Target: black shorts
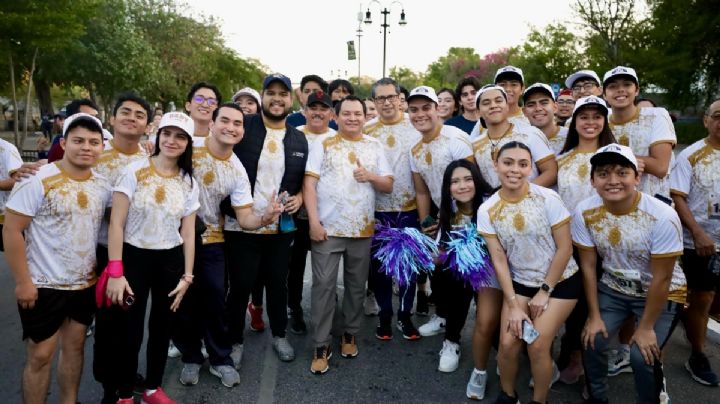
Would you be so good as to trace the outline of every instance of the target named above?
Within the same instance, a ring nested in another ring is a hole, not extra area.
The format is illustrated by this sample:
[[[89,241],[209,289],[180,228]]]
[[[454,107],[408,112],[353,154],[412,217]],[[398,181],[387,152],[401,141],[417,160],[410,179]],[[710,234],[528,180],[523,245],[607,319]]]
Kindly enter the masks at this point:
[[[54,335],[60,328],[66,319],[71,319],[88,327],[92,322],[96,307],[94,294],[95,286],[80,290],[63,290],[44,288],[38,288],[38,298],[33,309],[24,309],[18,306],[23,332],[23,340],[30,338],[36,343],[40,343]]]
[[[707,292],[716,291],[720,285],[720,278],[712,274],[708,269],[708,267],[711,256],[704,257],[698,256],[694,249],[685,249],[681,259],[682,267],[686,277],[688,289],[692,291]]]
[[[568,278],[558,283],[553,290],[550,296],[552,298],[563,299],[567,299],[571,300],[580,298],[583,288],[581,271],[579,270]],[[513,286],[515,293],[522,296],[531,298],[539,291],[540,287],[532,287],[521,284],[517,282],[513,281]]]

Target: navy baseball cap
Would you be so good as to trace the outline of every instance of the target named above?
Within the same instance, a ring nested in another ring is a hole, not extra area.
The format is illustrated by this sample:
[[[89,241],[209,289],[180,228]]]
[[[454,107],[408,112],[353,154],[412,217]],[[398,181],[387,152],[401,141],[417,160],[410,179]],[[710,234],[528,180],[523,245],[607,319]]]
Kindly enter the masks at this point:
[[[263,91],[267,89],[270,84],[276,81],[281,82],[288,90],[292,91],[292,85],[290,80],[287,76],[278,73],[274,73],[269,75],[265,77],[262,87]]]

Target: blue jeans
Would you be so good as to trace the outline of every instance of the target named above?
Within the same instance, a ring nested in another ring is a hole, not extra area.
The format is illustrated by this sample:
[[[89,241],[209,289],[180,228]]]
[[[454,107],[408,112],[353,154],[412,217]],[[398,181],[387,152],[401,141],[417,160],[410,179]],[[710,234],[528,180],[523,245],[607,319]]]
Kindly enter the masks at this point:
[[[380,310],[379,316],[381,320],[388,321],[392,318],[393,314],[392,293],[392,279],[382,272],[382,263],[373,257],[377,247],[374,243],[371,249],[371,261],[370,276],[373,277],[373,291]],[[419,225],[418,214],[416,210],[405,212],[375,212],[376,223],[383,224],[396,228],[412,227],[419,229]],[[400,286],[399,291],[399,300],[398,317],[409,317],[413,306],[416,288],[416,279],[412,279],[408,285]]]
[[[615,291],[600,282],[598,288],[598,301],[601,316],[610,338],[617,333],[624,320],[634,314],[638,320],[642,317],[645,307],[646,299],[629,296]],[[647,365],[637,345],[631,345],[631,364],[634,374],[637,403],[658,403],[661,390],[663,386],[663,373],[662,364],[659,359],[655,358],[654,365]],[[583,353],[586,382],[591,398],[601,401],[607,401],[607,392],[608,352],[609,338],[605,338],[599,333],[595,339],[595,349],[588,347]],[[658,346],[663,347],[669,338],[678,320],[677,314],[681,308],[680,304],[669,300],[656,321],[654,328],[656,335]]]

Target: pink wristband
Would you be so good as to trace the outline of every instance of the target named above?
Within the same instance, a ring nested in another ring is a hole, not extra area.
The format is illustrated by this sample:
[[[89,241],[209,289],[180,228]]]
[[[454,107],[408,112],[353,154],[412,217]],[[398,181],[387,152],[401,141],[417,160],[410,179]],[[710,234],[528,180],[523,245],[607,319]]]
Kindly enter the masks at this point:
[[[124,276],[124,269],[123,264],[121,260],[110,260],[107,265],[105,271],[109,277],[114,278],[118,278]]]

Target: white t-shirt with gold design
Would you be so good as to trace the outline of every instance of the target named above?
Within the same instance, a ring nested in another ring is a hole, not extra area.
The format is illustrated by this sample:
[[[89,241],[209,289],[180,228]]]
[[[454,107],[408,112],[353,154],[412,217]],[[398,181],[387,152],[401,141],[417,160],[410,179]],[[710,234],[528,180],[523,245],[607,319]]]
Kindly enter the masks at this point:
[[[179,231],[182,219],[198,210],[199,206],[199,195],[197,183],[188,176],[181,173],[175,176],[167,177],[160,175],[156,170],[149,157],[132,163],[125,168],[115,184],[114,191],[127,195],[130,201],[130,205],[124,231],[124,241],[138,248],[157,250],[168,249],[181,245],[183,241]]]
[[[688,205],[696,221],[711,238],[715,241],[716,245],[720,244],[720,148],[712,146],[706,139],[702,139],[685,148],[678,156],[670,177],[670,192],[685,197]],[[691,249],[695,248],[692,236],[688,230],[684,227],[684,246]]]
[[[552,231],[570,221],[570,214],[563,204],[558,194],[552,190],[530,183],[526,195],[519,201],[504,200],[498,191],[480,206],[477,217],[477,229],[486,238],[497,238],[506,252],[512,279],[521,284],[531,287],[541,287],[557,249]],[[572,256],[559,280],[561,281],[570,277],[579,269]]]
[[[10,178],[9,171],[14,171],[21,167],[23,163],[17,148],[13,144],[2,139],[0,139],[0,180],[6,180]],[[4,214],[5,206],[11,191],[7,190],[7,191],[0,190],[0,225],[4,223]]]
[[[667,111],[663,108],[646,107],[648,108],[638,108],[637,114],[627,122],[621,123],[613,123],[610,115],[610,126],[618,143],[630,147],[636,156],[649,156],[651,146],[662,143],[668,143],[675,146],[677,139],[672,121]],[[665,178],[660,178],[648,173],[643,173],[638,190],[652,196],[658,194],[669,197],[669,173]],[[671,154],[670,168],[674,165],[674,154]]]
[[[432,199],[436,206],[440,206],[442,183],[445,170],[452,161],[462,159],[468,159],[473,156],[472,147],[465,132],[453,126],[443,125],[438,136],[427,142],[421,139],[413,146],[409,154],[411,171],[420,174],[428,188]]]
[[[87,180],[76,180],[69,177],[60,167],[59,163],[51,163],[40,168],[36,175],[17,183],[14,187],[6,206],[8,211],[33,218],[26,232],[26,252],[29,271],[34,285],[43,288],[70,290],[84,289],[93,285],[95,281],[97,234],[105,211],[111,202],[111,186],[106,178],[93,172]]]
[[[148,154],[141,146],[136,153],[130,154],[125,154],[114,148],[113,139],[104,142],[104,150],[97,162],[95,169],[97,173],[106,177],[112,186],[115,185],[124,168],[133,162],[148,159]],[[109,217],[104,217],[100,229],[98,237],[98,243],[104,246],[108,246],[108,237]]]
[[[403,115],[397,123],[384,123],[380,120],[372,121],[363,129],[366,134],[379,140],[385,149],[387,160],[390,164],[394,177],[393,191],[389,194],[377,194],[376,199],[376,212],[404,212],[416,209],[416,195],[410,165],[409,151],[422,137],[411,124],[408,118]]]
[[[513,141],[521,142],[528,146],[531,152],[534,163],[529,179],[531,181],[539,175],[538,165],[550,160],[555,159],[555,154],[550,148],[546,136],[538,129],[528,125],[524,125],[520,126],[513,124],[502,138],[494,140],[490,140],[485,129],[472,143],[474,156],[477,164],[483,177],[491,187],[495,188],[500,186],[500,182],[494,168],[493,151],[497,153],[504,144]]]
[[[569,129],[564,127],[558,127],[555,135],[549,138],[546,136],[551,149],[556,154],[554,155],[559,156],[561,151],[564,147]]]
[[[355,180],[353,175],[358,159],[367,170],[381,176],[392,176],[392,171],[388,163],[383,146],[378,140],[366,135],[357,140],[349,140],[340,133],[332,136],[327,136],[319,140],[312,145],[304,174],[318,178],[316,191],[319,218],[329,236],[357,238],[370,237],[374,234],[374,217],[376,198],[376,192],[370,183],[360,183]]]
[[[638,191],[634,205],[628,213],[617,215],[608,211],[600,197],[596,195],[581,202],[574,211],[572,225],[572,235],[574,244],[580,249],[596,249],[602,259],[603,275],[600,281],[615,291],[631,296],[645,298],[653,276],[650,266],[650,258],[679,257],[683,251],[681,224],[677,213],[669,206],[655,198]],[[670,300],[684,301],[686,280],[677,262],[672,275],[670,290]]]
[[[198,211],[198,216],[206,226],[206,230],[202,235],[202,244],[218,243],[224,241],[223,230],[225,218],[220,209],[220,202],[229,195],[232,207],[249,207],[253,205],[253,199],[248,176],[238,157],[233,153],[227,158],[220,158],[213,155],[206,144],[209,138],[195,138],[193,142],[193,176],[199,187],[199,197],[200,207]]]
[[[581,201],[597,193],[591,184],[590,175],[591,167],[590,160],[595,152],[580,152],[575,148],[563,154],[558,157],[558,180],[557,184],[558,192],[562,200],[566,207],[575,207]]]
[[[522,112],[518,115],[508,116],[508,122],[516,126],[531,126],[526,116]],[[471,131],[469,138],[471,143],[478,139],[483,132],[487,129],[483,128],[479,119]]]
[[[263,215],[271,202],[280,192],[280,187],[285,170],[285,164],[284,139],[286,128],[274,129],[266,126],[266,135],[258,162],[256,179],[254,187],[253,196],[254,201],[253,208],[254,214],[259,217]],[[242,229],[240,230],[247,233],[262,234],[278,234],[278,220],[264,227],[254,230],[248,230]]]

